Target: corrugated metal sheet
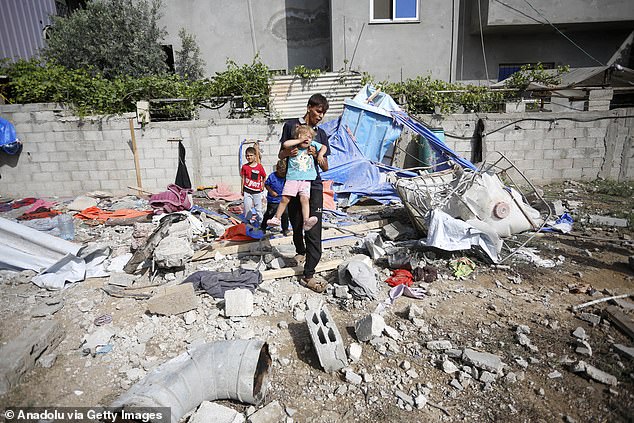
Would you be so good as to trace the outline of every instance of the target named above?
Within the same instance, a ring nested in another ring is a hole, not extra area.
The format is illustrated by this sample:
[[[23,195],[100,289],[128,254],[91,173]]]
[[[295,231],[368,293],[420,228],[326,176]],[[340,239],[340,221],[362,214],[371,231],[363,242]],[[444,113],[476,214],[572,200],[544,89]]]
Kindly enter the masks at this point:
[[[270,107],[272,115],[281,119],[288,119],[305,115],[308,98],[315,93],[320,93],[328,99],[330,106],[326,117],[326,121],[342,114],[345,100],[353,97],[361,88],[361,75],[357,73],[345,73],[331,72],[322,74],[314,79],[303,79],[296,75],[282,76],[276,76],[271,79],[271,98]]]
[[[37,54],[38,50],[44,46],[44,42],[42,33],[45,26],[50,24],[50,15],[56,15],[55,0],[0,0],[0,58],[10,58],[13,62],[20,58],[28,59]]]

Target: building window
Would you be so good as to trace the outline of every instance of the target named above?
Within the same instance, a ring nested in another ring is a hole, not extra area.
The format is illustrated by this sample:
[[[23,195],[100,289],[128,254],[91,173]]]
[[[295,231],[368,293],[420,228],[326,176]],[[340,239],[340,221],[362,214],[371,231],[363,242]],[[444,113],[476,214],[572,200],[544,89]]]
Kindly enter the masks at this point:
[[[502,81],[506,79],[516,72],[520,70],[522,66],[529,65],[534,66],[538,63],[514,63],[512,64],[500,64],[498,68],[498,81]],[[554,62],[549,62],[543,63],[542,61],[542,65],[544,69],[554,69],[555,65]]]
[[[370,0],[370,23],[389,23],[412,22],[419,22],[419,13],[418,0]]]

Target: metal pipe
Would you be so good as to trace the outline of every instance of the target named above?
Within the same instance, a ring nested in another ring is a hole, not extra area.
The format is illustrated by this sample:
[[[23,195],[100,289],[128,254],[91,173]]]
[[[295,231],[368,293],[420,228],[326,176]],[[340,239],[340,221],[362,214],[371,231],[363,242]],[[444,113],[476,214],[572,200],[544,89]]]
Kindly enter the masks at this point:
[[[177,423],[181,417],[204,401],[209,401],[229,399],[251,404],[259,404],[265,396],[268,386],[268,373],[271,363],[271,358],[268,351],[268,344],[260,340],[243,340],[218,341],[197,346],[158,367],[116,400],[111,406],[121,410],[130,407],[154,408],[159,407],[170,407],[171,423]]]

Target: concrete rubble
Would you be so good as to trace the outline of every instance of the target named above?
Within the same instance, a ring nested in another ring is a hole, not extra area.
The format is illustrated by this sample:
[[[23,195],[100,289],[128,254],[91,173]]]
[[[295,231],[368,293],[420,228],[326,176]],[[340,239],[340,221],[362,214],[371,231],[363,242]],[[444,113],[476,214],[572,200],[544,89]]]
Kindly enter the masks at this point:
[[[18,291],[29,317],[43,323],[63,318],[74,328],[67,353],[55,341],[25,369],[8,371],[14,381],[5,383],[7,392],[19,388],[21,377],[37,365],[42,373],[65,365],[86,374],[99,367],[108,369],[108,381],[100,391],[119,394],[145,378],[168,359],[212,340],[269,340],[273,371],[269,384],[272,394],[259,404],[247,408],[237,403],[203,402],[191,412],[188,422],[283,422],[304,421],[347,421],[380,419],[377,410],[389,410],[399,421],[476,421],[526,415],[520,391],[547,403],[559,393],[574,395],[568,385],[573,380],[581,381],[596,392],[602,388],[627,403],[634,349],[626,337],[601,316],[601,306],[578,310],[550,311],[558,297],[565,297],[569,306],[613,293],[600,291],[589,299],[569,292],[568,285],[550,286],[546,280],[551,272],[566,272],[570,280],[586,280],[589,270],[539,269],[539,279],[531,274],[537,268],[528,263],[505,262],[503,266],[490,266],[478,260],[474,273],[463,279],[456,278],[448,267],[449,258],[441,252],[413,247],[417,236],[404,218],[361,231],[347,247],[325,247],[322,263],[339,262],[320,274],[330,283],[326,292],[319,295],[299,285],[296,275],[265,278],[256,289],[229,289],[218,299],[181,282],[195,270],[224,272],[239,268],[253,268],[263,273],[293,270],[295,250],[282,244],[254,242],[247,246],[206,240],[194,234],[188,220],[175,221],[132,273],[121,273],[133,253],[146,246],[159,223],[136,223],[132,226],[77,226],[77,240],[89,243],[96,239],[113,247],[112,256],[105,264],[114,266],[108,277],[89,279],[56,296],[30,285],[31,272],[0,273],[3,284]],[[399,249],[409,252],[409,265],[432,266],[438,270],[438,279],[431,282],[413,281],[413,287],[425,287],[425,299],[402,297],[390,299],[387,283]],[[220,235],[225,226],[208,217],[203,222],[212,238]],[[196,261],[196,256],[211,243],[215,246],[204,260]],[[100,284],[117,287],[120,298],[103,291]],[[562,252],[543,250],[542,257],[555,258]],[[577,409],[568,413],[580,422],[584,414]],[[599,252],[585,246],[592,254],[583,256],[595,259]],[[97,319],[105,314],[112,315],[108,324]],[[523,313],[522,307],[530,306],[539,311]],[[67,365],[69,353],[77,362]]]

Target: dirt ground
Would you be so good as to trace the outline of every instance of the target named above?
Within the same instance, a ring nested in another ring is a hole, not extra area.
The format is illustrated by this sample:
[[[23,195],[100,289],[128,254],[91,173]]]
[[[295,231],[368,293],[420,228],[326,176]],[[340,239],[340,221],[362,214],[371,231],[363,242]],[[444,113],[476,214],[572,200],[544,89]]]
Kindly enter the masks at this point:
[[[332,315],[346,347],[356,342],[354,323],[367,315],[386,297],[389,287],[383,282],[391,271],[376,263],[382,293],[378,301],[334,297],[331,290],[319,295],[302,287],[291,277],[264,282],[255,294],[256,313],[247,318],[230,320],[222,316],[222,303],[205,294],[199,294],[200,305],[195,311],[195,321],[187,324],[182,316],[157,316],[146,313],[146,300],[111,297],[102,290],[108,278],[87,279],[59,292],[42,290],[30,282],[30,275],[3,272],[0,288],[0,339],[4,345],[14,339],[31,320],[50,319],[60,322],[66,335],[55,351],[52,367],[36,366],[23,377],[21,383],[0,398],[0,406],[107,406],[145,374],[197,342],[255,336],[268,342],[273,359],[268,390],[261,406],[277,400],[294,422],[457,421],[480,422],[498,421],[521,422],[634,422],[634,358],[616,352],[613,344],[634,345],[634,340],[605,318],[604,309],[612,303],[605,302],[574,312],[570,307],[603,297],[634,293],[634,273],[627,259],[634,254],[632,226],[632,186],[600,183],[570,183],[544,188],[547,200],[561,199],[576,221],[572,235],[540,234],[530,244],[542,258],[556,261],[555,267],[546,268],[513,258],[500,266],[488,265],[472,255],[477,269],[464,279],[455,278],[447,265],[448,259],[461,255],[413,248],[408,251],[413,259],[437,267],[440,278],[430,283],[416,282],[428,292],[424,299],[398,298],[384,314],[385,322],[399,333],[362,346],[361,359],[348,365],[350,370],[361,377],[360,383],[348,382],[341,372],[325,373],[321,368],[301,312],[309,298],[321,298]],[[427,341],[449,340],[454,351],[468,348],[498,356],[505,365],[492,381],[482,381],[482,373],[450,351],[428,350]],[[95,331],[94,319],[104,314],[112,315],[112,351],[104,354],[85,354],[81,345],[84,335]],[[591,380],[584,372],[574,373],[571,368],[581,360],[617,378],[615,387]],[[586,222],[588,214],[630,218],[630,227],[600,226]],[[130,228],[111,228],[108,240],[120,254],[129,246]],[[362,251],[354,247],[326,248],[322,261],[346,258]],[[39,318],[32,317],[34,308],[60,300],[64,306],[54,314]],[[572,332],[583,327],[592,356],[576,353],[578,342]],[[191,271],[211,265],[207,262],[197,262],[174,275],[177,282]],[[228,400],[219,403],[244,413],[253,412],[249,405]],[[594,325],[580,318],[583,311],[603,318]],[[620,309],[632,319],[632,298]],[[458,372],[442,370],[447,360],[456,365]],[[234,256],[232,263],[252,259]],[[336,283],[335,273],[323,275]],[[415,309],[421,310],[416,319],[411,319]],[[85,227],[86,234],[100,229]],[[421,406],[421,394],[428,402]]]

